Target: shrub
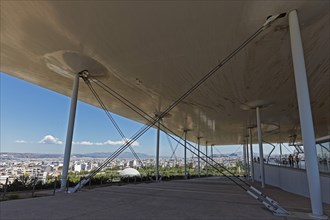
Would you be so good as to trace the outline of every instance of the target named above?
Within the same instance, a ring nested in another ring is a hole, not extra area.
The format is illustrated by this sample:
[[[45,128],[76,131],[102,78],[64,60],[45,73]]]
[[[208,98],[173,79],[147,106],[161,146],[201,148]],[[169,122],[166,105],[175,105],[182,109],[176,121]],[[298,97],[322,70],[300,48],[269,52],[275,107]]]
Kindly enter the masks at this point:
[[[12,200],[19,199],[19,195],[15,194],[11,194],[13,195],[9,195],[7,196],[8,200]]]

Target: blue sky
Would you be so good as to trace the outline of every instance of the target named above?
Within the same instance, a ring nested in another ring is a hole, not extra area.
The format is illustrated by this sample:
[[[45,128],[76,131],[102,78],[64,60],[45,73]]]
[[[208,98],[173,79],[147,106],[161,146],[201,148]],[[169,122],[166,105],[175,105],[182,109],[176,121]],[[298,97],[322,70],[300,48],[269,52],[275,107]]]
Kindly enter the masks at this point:
[[[1,78],[1,152],[15,152],[54,153],[62,154],[64,150],[70,104],[70,98],[60,94],[2,73],[0,73]],[[122,139],[112,125],[102,109],[86,104],[82,102],[78,102],[73,141],[72,153],[111,152],[115,151],[122,143]],[[150,129],[147,133],[140,138],[134,145],[135,151],[151,155],[155,155],[156,138],[156,129]],[[131,136],[144,125],[112,113],[118,124],[127,138]],[[170,145],[166,137],[163,133],[161,137],[160,151],[161,155],[171,155]],[[217,148],[213,153],[226,153],[230,152],[241,151],[240,146],[222,146]],[[177,151],[177,155],[182,156],[183,149],[180,146]],[[256,145],[253,152],[257,152]],[[173,140],[171,145],[176,146]],[[263,151],[269,152],[267,148]]]
[[[55,92],[43,88],[5,74],[1,73],[1,152],[31,152],[54,153],[63,153],[68,121],[70,104],[70,98]],[[115,150],[120,146],[121,138],[113,127],[103,110],[78,101],[76,118],[75,123],[73,153],[102,152],[111,152]],[[134,146],[137,152],[153,153],[154,149],[151,147],[155,145],[155,130],[151,128]],[[114,114],[112,115],[128,138],[144,125]]]

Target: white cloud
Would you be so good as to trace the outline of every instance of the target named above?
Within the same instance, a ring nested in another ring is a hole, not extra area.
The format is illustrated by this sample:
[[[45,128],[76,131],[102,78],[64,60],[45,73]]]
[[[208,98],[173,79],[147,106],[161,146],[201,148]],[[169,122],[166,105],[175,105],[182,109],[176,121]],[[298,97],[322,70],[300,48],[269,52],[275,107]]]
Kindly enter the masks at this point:
[[[121,145],[125,143],[124,140],[115,141],[109,140],[106,141],[102,144],[107,145]]]
[[[95,145],[97,144],[89,141],[79,141],[81,142],[77,141],[79,142],[73,142],[73,144],[82,145]]]
[[[79,143],[82,145],[93,145],[95,144],[89,141],[83,141]]]
[[[43,144],[63,144],[63,142],[57,138],[51,135],[47,135],[45,136],[39,141],[38,142],[38,143]]]
[[[99,142],[83,141],[73,142],[73,144],[80,145],[92,146],[93,145],[99,146],[110,145],[123,145],[125,142],[123,138],[122,140],[115,141],[111,140],[108,140],[104,142]],[[136,141],[135,141],[130,145],[133,146],[139,146],[139,143]],[[131,139],[125,139],[128,141]]]
[[[25,144],[28,143],[27,141],[23,140],[16,140],[15,143]]]
[[[82,141],[73,142],[73,144],[77,145],[94,146],[104,146],[109,145],[116,146],[125,144],[125,140],[124,139],[115,141],[110,139],[103,142]],[[41,140],[36,143],[43,144],[63,144],[63,142],[57,138],[52,135],[45,135]],[[30,142],[23,140],[16,140],[15,143],[23,144],[32,143],[34,142]],[[139,146],[139,142],[135,141],[130,145],[133,146]],[[130,139],[126,139],[126,141],[130,141]]]

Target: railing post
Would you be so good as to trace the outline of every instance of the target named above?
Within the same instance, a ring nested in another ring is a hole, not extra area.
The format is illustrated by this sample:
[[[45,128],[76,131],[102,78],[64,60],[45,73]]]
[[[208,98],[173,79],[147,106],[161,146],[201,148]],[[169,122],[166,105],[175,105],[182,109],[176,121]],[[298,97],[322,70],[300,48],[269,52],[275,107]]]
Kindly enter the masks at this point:
[[[38,177],[34,177],[33,185],[32,192],[32,197],[34,197],[35,189],[37,178]]]
[[[9,178],[7,176],[6,181],[4,187],[3,198],[4,200],[7,192]]]
[[[56,185],[57,177],[55,177],[54,184],[53,192],[53,196],[55,196],[56,189]]]

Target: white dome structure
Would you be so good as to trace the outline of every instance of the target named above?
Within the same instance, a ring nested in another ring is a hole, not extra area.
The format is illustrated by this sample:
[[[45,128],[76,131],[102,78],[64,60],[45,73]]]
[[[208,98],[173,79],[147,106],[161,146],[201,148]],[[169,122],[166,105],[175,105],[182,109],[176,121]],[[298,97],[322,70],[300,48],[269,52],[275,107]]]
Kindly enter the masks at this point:
[[[140,177],[140,175],[139,171],[133,168],[127,168],[119,172],[119,175],[122,177],[136,177],[134,176]]]

